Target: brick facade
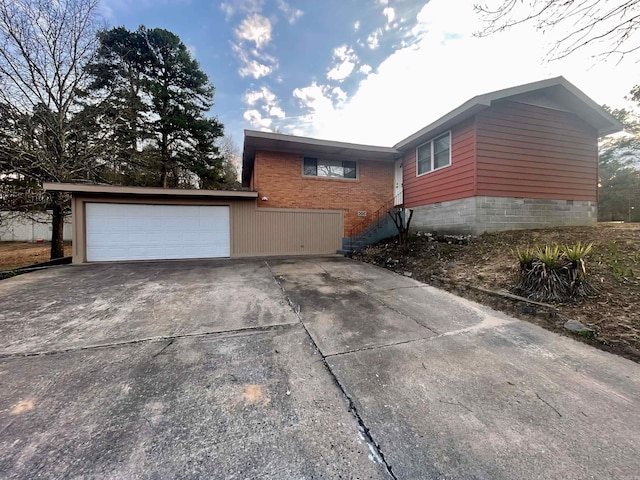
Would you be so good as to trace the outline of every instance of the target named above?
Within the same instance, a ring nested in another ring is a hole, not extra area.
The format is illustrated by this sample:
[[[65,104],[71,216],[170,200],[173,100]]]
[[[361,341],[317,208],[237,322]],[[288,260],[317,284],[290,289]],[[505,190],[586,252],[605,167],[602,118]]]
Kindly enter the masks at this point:
[[[259,192],[258,207],[343,210],[345,235],[364,218],[358,216],[358,211],[365,211],[369,217],[393,197],[394,163],[389,162],[358,160],[358,179],[343,179],[308,177],[302,175],[302,155],[285,153],[256,151],[251,187]],[[262,201],[262,197],[268,197],[267,201]]]

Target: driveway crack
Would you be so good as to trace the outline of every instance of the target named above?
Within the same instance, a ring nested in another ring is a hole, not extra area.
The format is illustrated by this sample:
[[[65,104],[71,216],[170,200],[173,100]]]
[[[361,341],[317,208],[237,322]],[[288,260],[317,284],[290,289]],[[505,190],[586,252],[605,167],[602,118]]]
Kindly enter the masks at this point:
[[[392,467],[386,459],[379,445],[375,440],[372,433],[365,423],[356,406],[353,400],[332,370],[326,359],[327,357],[322,353],[302,319],[299,306],[292,302],[286,291],[274,273],[266,260],[265,263],[274,279],[282,291],[289,303],[293,312],[298,318],[299,321],[306,333],[312,345],[321,358],[325,368],[330,377],[341,392],[347,401],[349,410],[352,414],[357,422],[362,435],[363,435],[370,449],[379,462],[383,465],[387,473],[392,479],[397,480],[397,476],[393,473]]]
[[[426,340],[430,340],[434,338],[440,338],[438,337],[421,337],[419,338],[412,339],[391,343],[366,346],[361,348],[340,352],[332,353],[325,355],[325,358],[334,357],[356,353],[369,350],[379,349],[383,349],[388,347],[392,347]]]
[[[165,349],[177,339],[183,339],[215,336],[234,335],[232,334],[243,335],[258,334],[264,332],[275,330],[292,326],[297,326],[297,323],[285,323],[281,324],[241,328],[237,329],[212,331],[142,338],[130,340],[118,341],[108,343],[79,346],[42,351],[14,353],[0,353],[0,360],[7,359],[23,358],[43,356],[111,348],[155,342],[170,341],[155,356],[159,355]]]
[[[536,392],[536,397],[542,402],[550,408],[561,418],[562,418],[562,414],[552,405],[544,399]]]
[[[463,408],[472,413],[473,413],[473,410],[472,410],[467,406],[457,401],[449,401],[441,399],[439,399],[439,402],[445,404],[463,407]]]
[[[153,359],[161,354],[170,346],[175,342],[175,338],[171,338],[167,344],[165,346],[152,356]]]

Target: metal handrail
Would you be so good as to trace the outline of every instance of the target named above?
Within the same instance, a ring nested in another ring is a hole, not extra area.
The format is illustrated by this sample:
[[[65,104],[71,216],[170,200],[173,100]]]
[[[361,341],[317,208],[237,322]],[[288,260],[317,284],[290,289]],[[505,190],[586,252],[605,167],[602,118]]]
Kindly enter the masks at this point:
[[[403,204],[403,192],[400,192],[387,201],[375,212],[370,216],[363,218],[363,220],[349,230],[349,236],[348,234],[351,251],[354,238],[370,228],[375,226],[375,229],[379,228],[383,218],[386,218],[388,212],[396,208],[402,208]]]

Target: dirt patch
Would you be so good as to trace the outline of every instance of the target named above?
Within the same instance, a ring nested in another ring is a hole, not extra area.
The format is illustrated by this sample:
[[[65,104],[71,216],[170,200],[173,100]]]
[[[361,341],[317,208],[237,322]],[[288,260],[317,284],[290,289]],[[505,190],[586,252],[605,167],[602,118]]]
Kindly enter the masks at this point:
[[[7,242],[0,242],[0,271],[8,271],[14,269],[48,261],[50,258],[50,243]],[[65,256],[72,256],[72,247],[70,242],[66,242],[64,248]]]
[[[370,246],[354,255],[355,259],[381,266],[424,282],[443,288],[523,319],[531,321],[553,331],[568,335],[603,349],[640,362],[640,249],[640,224],[599,224],[591,227],[574,227],[493,233],[475,237],[438,237],[422,233],[411,238],[409,255],[404,257],[396,241],[384,242]],[[594,244],[593,253],[586,259],[587,279],[597,290],[597,294],[579,303],[556,304],[554,309],[547,309],[483,292],[475,287],[498,291],[509,291],[515,284],[515,274],[518,263],[512,252],[516,247],[541,246],[548,244],[573,244],[579,241]],[[569,334],[563,326],[567,319],[576,319],[596,332],[592,339]]]

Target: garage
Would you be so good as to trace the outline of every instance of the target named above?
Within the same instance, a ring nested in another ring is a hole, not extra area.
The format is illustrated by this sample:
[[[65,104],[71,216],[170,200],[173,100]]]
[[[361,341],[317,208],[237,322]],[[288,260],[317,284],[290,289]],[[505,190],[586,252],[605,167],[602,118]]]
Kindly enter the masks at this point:
[[[145,260],[170,259],[230,257],[230,222],[228,206],[137,204],[99,203],[86,203],[86,251],[87,261]]]
[[[44,183],[45,191],[70,193],[72,236],[72,263],[79,264],[90,262],[233,258],[280,255],[318,255],[333,254],[341,247],[344,228],[342,210],[268,208],[258,208],[259,196],[257,191],[233,190],[178,189],[87,184]]]

